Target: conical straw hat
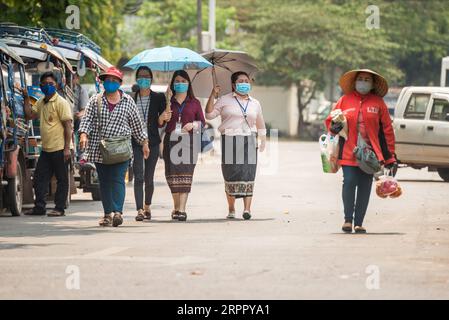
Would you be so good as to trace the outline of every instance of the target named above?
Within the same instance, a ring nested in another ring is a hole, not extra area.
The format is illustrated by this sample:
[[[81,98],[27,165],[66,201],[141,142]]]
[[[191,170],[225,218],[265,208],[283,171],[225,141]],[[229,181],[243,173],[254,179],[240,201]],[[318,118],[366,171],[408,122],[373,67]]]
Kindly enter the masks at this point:
[[[373,75],[374,81],[373,85],[375,94],[381,97],[383,97],[387,94],[388,90],[388,84],[385,78],[379,74],[369,69],[355,69],[357,70],[352,70],[342,75],[339,81],[340,86],[344,93],[347,94],[355,90],[355,83],[356,77],[358,73],[363,72],[369,73]]]

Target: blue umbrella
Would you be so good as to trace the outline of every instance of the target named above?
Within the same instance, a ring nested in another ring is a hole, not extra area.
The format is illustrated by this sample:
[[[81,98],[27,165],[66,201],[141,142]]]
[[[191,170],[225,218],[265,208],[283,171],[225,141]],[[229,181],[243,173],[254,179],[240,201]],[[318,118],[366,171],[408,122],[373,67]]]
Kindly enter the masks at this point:
[[[125,66],[134,69],[134,70],[142,66],[148,67],[155,71],[160,71],[167,72],[179,70],[196,69],[201,69],[214,66],[211,63],[199,54],[189,49],[166,46],[167,47],[155,48],[143,51],[131,59]]]

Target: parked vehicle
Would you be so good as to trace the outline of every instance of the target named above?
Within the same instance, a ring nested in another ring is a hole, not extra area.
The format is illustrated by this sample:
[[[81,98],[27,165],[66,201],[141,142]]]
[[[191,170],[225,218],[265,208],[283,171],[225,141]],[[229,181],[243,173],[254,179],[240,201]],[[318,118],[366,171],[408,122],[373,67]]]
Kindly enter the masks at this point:
[[[51,39],[44,30],[18,26],[9,24],[0,24],[0,40],[5,44],[21,58],[25,64],[23,72],[15,72],[14,75],[17,79],[20,75],[20,85],[27,87],[29,94],[32,98],[32,104],[38,99],[40,92],[39,82],[41,74],[47,71],[53,71],[57,79],[57,87],[58,93],[66,99],[71,104],[73,104],[74,98],[72,87],[72,78],[73,72],[71,64],[55,47],[51,45]],[[28,123],[28,135],[26,141],[30,147],[25,158],[25,170],[26,174],[23,194],[25,203],[33,202],[32,177],[40,153],[41,145],[39,126],[39,120]],[[74,188],[73,165],[69,168],[69,192],[67,200],[67,206],[69,205],[71,194],[76,193],[76,188]],[[56,188],[56,182],[53,178],[49,188],[49,197],[52,197]],[[12,82],[17,82],[14,78]]]
[[[0,40],[0,108],[1,106],[0,118],[0,209],[8,208],[11,212],[13,216],[17,216],[21,213],[24,200],[28,202],[33,199],[32,189],[27,187],[31,185],[31,176],[33,168],[27,163],[32,158],[32,154],[28,137],[29,128],[33,123],[27,123],[24,112],[23,97],[21,93],[15,86],[16,80],[20,83],[22,87],[25,87],[24,62],[15,52]]]
[[[394,123],[393,121],[396,137],[396,151],[399,162],[417,169],[426,167],[431,171],[437,171],[440,176],[444,181],[449,182],[449,87],[405,87],[401,92],[395,110]]]

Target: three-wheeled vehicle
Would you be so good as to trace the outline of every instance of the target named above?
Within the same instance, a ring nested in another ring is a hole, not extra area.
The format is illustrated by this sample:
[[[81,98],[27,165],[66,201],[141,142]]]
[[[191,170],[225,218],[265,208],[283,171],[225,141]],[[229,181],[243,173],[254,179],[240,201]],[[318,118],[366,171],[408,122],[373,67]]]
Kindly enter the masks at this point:
[[[0,210],[8,208],[14,217],[20,215],[24,201],[32,201],[33,197],[32,188],[28,188],[31,184],[31,177],[32,171],[26,163],[33,155],[33,151],[28,139],[28,133],[32,126],[25,119],[23,97],[16,85],[16,80],[21,87],[25,87],[25,75],[24,71],[25,63],[13,50],[4,43],[0,41],[0,104],[1,108],[0,119]]]
[[[70,63],[51,43],[52,39],[42,30],[24,27],[8,24],[0,24],[0,40],[4,43],[20,57],[24,63],[23,67],[23,72],[15,71],[14,75],[18,78],[20,75],[20,87],[27,87],[29,95],[33,98],[30,102],[35,103],[41,94],[39,86],[39,79],[41,74],[48,71],[53,71],[57,78],[58,88],[58,93],[62,96],[72,105],[74,100],[74,96],[72,88],[72,79],[73,71]],[[33,201],[33,193],[31,180],[34,171],[36,167],[41,148],[39,126],[38,121],[31,121],[27,123],[27,135],[28,153],[25,157],[25,170],[23,199],[25,203],[29,203]],[[67,200],[67,207],[69,204],[71,194],[76,193],[76,188],[74,182],[74,177],[73,160],[69,169],[69,192]],[[54,178],[49,187],[49,197],[53,196],[56,188],[56,183]],[[13,83],[18,81],[13,79]]]

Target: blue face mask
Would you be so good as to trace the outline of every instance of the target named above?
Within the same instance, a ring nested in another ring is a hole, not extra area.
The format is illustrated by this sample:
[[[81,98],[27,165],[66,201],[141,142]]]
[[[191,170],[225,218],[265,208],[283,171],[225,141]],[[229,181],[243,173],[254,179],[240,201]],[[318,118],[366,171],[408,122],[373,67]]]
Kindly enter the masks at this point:
[[[249,83],[237,83],[236,86],[236,90],[239,94],[246,95],[250,92],[251,88],[251,84]]]
[[[174,83],[174,89],[176,93],[186,93],[188,91],[189,85],[188,83],[184,83],[178,82],[179,83]]]
[[[151,86],[152,79],[146,78],[138,78],[137,81],[137,83],[140,89],[149,89]]]
[[[117,91],[120,87],[120,83],[113,81],[106,80],[108,81],[104,81],[103,86],[107,94],[108,93],[113,93]]]
[[[45,96],[49,96],[53,95],[56,91],[56,87],[52,84],[44,84],[46,85],[41,85],[40,87]]]

